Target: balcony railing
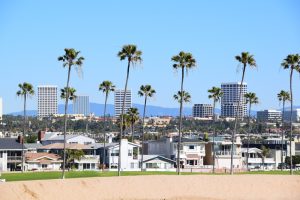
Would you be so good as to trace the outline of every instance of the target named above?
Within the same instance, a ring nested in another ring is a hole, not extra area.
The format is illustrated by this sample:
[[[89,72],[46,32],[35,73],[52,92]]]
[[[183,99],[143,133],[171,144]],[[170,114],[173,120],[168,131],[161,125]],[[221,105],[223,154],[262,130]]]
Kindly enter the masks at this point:
[[[13,162],[17,161],[21,162],[22,160],[22,156],[7,156],[7,161],[9,162]]]
[[[231,151],[216,151],[216,155],[225,155],[223,156],[231,155]],[[235,150],[233,153],[233,155],[238,155]]]

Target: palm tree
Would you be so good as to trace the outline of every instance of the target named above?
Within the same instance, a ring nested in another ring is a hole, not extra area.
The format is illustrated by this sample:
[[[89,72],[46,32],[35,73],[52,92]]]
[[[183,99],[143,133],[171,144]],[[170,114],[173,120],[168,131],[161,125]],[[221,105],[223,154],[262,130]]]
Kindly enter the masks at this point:
[[[34,95],[34,91],[33,86],[29,83],[24,82],[22,85],[21,83],[18,85],[19,89],[16,94],[18,96],[20,96],[24,98],[24,115],[23,128],[23,132],[21,140],[22,146],[22,161],[21,165],[22,169],[22,172],[24,172],[24,140],[26,128],[26,118],[27,120],[26,113],[26,106],[27,98]]]
[[[61,96],[60,94],[61,99],[66,99],[67,90],[70,91],[68,92],[69,94],[69,100],[72,101],[76,98],[76,94],[74,93],[76,93],[76,89],[71,87],[68,88],[68,90],[66,87],[63,89],[61,89]]]
[[[291,152],[292,140],[292,121],[293,103],[293,98],[292,83],[293,71],[295,70],[299,72],[300,72],[300,55],[298,54],[290,54],[284,59],[281,65],[284,69],[290,69],[290,103],[291,107],[290,114],[290,158],[291,156],[290,163],[291,167],[290,168],[290,172],[291,176],[293,174],[292,165],[292,156]]]
[[[137,108],[129,108],[127,112],[128,118],[129,124],[130,122],[132,137],[132,143],[134,139],[134,125],[139,119],[139,113]]]
[[[263,171],[264,169],[265,163],[265,159],[270,153],[270,149],[265,147],[264,145],[260,148],[262,148],[262,153],[261,151],[263,166]]]
[[[181,105],[180,114],[182,113],[182,106],[183,102],[186,103],[190,102],[191,100],[191,95],[187,92],[183,90],[184,91],[178,91],[177,94],[173,95],[174,100],[177,100],[180,105]],[[181,134],[180,136],[182,125],[182,119],[180,118],[179,134],[179,138],[177,148],[177,172],[179,176],[180,174],[180,156],[181,140]]]
[[[141,98],[143,96],[145,97],[144,102],[143,118],[142,123],[142,147],[141,154],[142,152],[141,161],[141,171],[143,171],[143,163],[144,147],[144,123],[146,108],[147,102],[147,98],[150,97],[151,97],[157,92],[153,89],[152,89],[151,85],[142,85],[140,88],[139,92],[138,90],[138,94]]]
[[[85,155],[83,150],[79,149],[81,150],[73,149],[67,149],[67,165],[72,168],[74,166],[75,162],[75,160],[76,160],[80,161],[83,156],[84,158],[84,154]]]
[[[281,90],[277,95],[279,102],[283,101],[282,116],[282,127],[281,140],[282,138],[281,143],[281,163],[283,163],[283,151],[284,135],[284,119],[285,107],[285,103],[286,101],[290,101],[290,95],[288,91]],[[281,171],[283,171],[283,167],[281,167]]]
[[[215,138],[216,134],[215,127],[215,108],[217,101],[218,103],[220,99],[223,95],[223,91],[222,93],[221,88],[215,87],[213,87],[207,91],[211,94],[209,94],[208,98],[213,99],[213,113],[214,111],[213,118],[213,122],[214,126],[213,133],[213,148],[212,146],[213,150],[213,173],[215,173]]]
[[[235,56],[235,58],[239,63],[243,65],[242,78],[240,85],[239,94],[238,99],[237,110],[235,114],[235,121],[234,130],[232,134],[231,143],[231,166],[230,170],[231,176],[233,173],[233,157],[234,145],[235,135],[237,131],[237,126],[239,115],[239,108],[241,103],[242,93],[242,88],[247,65],[248,65],[253,68],[257,67],[256,66],[256,62],[253,55],[249,55],[251,54],[248,52],[242,52],[241,55],[239,55]]]
[[[188,70],[196,66],[196,61],[191,53],[187,53],[182,51],[177,55],[174,56],[170,59],[174,62],[173,67],[173,68],[177,70],[177,69],[181,68],[181,83],[180,94],[184,94],[183,84],[184,82],[184,73],[185,71],[188,72]],[[182,120],[183,98],[179,98],[180,102],[180,108],[179,127],[179,134],[178,149],[177,168],[177,172],[179,176],[180,174],[180,156],[181,138],[182,124]]]
[[[248,125],[249,129],[247,135],[247,154],[246,154],[247,156],[246,160],[247,166],[247,170],[249,170],[249,166],[248,162],[249,156],[249,143],[251,127],[250,126],[251,111],[251,107],[253,104],[257,104],[259,103],[258,98],[255,93],[249,92],[250,93],[246,93],[244,96],[246,100],[246,104],[250,103],[249,104],[249,108],[248,119]]]
[[[63,56],[58,57],[58,61],[62,61],[63,62],[63,66],[64,68],[67,67],[68,69],[67,81],[66,88],[65,100],[64,119],[64,147],[63,160],[63,164],[62,179],[66,178],[65,177],[65,173],[66,157],[66,141],[67,121],[67,112],[69,96],[70,96],[69,91],[69,84],[71,72],[72,67],[76,67],[80,72],[81,67],[83,63],[84,57],[79,57],[79,55],[80,51],[76,51],[75,49],[71,48],[70,49],[66,48],[64,49],[65,53]]]
[[[142,57],[141,59],[142,52],[138,50],[137,49],[136,45],[128,44],[130,45],[124,45],[121,50],[122,51],[119,51],[117,56],[119,57],[121,61],[127,59],[127,70],[125,86],[123,98],[121,115],[120,128],[119,147],[118,167],[118,176],[120,176],[121,162],[121,143],[123,131],[122,129],[123,117],[125,105],[125,98],[127,91],[127,87],[129,76],[130,68],[131,64],[134,65],[137,63],[141,63],[142,61]]]
[[[116,91],[115,90],[115,86],[111,81],[105,80],[107,81],[103,81],[99,86],[99,91],[103,91],[101,92],[105,93],[105,98],[104,115],[104,122],[106,126],[106,112],[107,100],[110,92]],[[102,165],[104,169],[105,167],[105,154],[106,138],[106,134],[104,129],[104,135],[103,133],[104,140],[103,157],[103,161]]]

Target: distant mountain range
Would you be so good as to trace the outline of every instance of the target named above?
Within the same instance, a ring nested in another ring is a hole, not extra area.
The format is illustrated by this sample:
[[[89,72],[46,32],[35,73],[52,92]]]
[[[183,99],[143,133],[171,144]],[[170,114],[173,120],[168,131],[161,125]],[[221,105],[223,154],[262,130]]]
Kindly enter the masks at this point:
[[[179,114],[179,108],[170,108],[158,106],[148,105],[147,108],[147,116],[178,116]],[[96,114],[94,115],[99,116],[103,115],[104,109],[104,104],[92,103],[90,103],[90,112]],[[114,114],[114,105],[110,104],[107,104],[107,114],[111,115],[112,117]],[[191,116],[192,114],[192,108],[190,107],[184,107],[183,112],[185,116]],[[133,104],[133,108],[134,107],[138,108],[140,115],[142,115],[143,108],[143,104]],[[59,115],[64,113],[64,105],[59,103],[58,107],[58,111]],[[27,115],[32,116],[37,116],[37,110],[27,110]],[[23,111],[19,111],[21,112],[17,112],[9,113],[9,115],[15,115],[15,116],[19,115],[23,115]],[[71,103],[68,107],[68,113],[73,113],[72,105]],[[256,116],[256,111],[254,110],[250,112],[252,116]],[[217,108],[215,113],[220,114],[221,110]],[[300,108],[300,106],[296,106],[293,108]],[[287,107],[284,109],[288,110],[291,108]]]

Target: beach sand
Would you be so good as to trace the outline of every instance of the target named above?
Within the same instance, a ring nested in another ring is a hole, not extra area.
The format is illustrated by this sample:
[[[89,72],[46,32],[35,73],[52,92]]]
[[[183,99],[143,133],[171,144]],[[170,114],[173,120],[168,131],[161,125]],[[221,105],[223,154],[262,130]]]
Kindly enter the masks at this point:
[[[58,180],[25,181],[15,182],[0,183],[0,200],[92,200],[96,199],[119,200],[159,200],[215,200],[262,200],[266,199],[270,200],[300,200],[300,176],[276,175],[215,175],[186,175],[182,176],[170,175],[159,175],[155,176],[133,176],[115,177],[85,178]]]

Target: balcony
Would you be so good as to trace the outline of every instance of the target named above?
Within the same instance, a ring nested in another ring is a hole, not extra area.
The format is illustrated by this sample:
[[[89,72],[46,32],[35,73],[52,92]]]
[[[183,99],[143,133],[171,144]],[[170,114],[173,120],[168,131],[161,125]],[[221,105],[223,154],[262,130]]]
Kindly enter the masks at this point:
[[[215,151],[216,155],[223,156],[230,156],[231,155],[231,151],[216,151],[216,153]],[[233,155],[238,155],[235,150],[233,153]]]
[[[22,156],[7,156],[7,161],[8,163],[17,162],[21,162],[22,160]]]

